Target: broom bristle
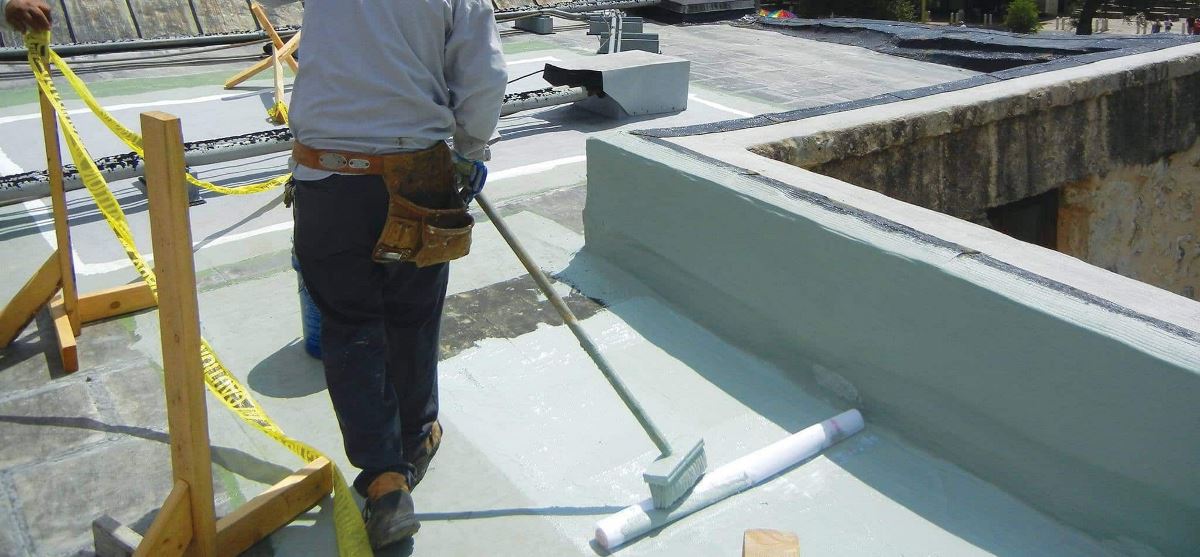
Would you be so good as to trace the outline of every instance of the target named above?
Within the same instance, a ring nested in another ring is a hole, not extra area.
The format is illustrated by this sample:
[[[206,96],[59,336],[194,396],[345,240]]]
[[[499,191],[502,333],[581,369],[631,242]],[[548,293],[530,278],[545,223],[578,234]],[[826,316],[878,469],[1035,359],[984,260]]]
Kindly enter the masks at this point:
[[[672,506],[695,486],[706,471],[707,463],[702,440],[698,440],[686,453],[677,453],[657,461],[650,466],[643,476],[649,487],[655,508],[664,509]],[[688,446],[673,443],[673,447]]]

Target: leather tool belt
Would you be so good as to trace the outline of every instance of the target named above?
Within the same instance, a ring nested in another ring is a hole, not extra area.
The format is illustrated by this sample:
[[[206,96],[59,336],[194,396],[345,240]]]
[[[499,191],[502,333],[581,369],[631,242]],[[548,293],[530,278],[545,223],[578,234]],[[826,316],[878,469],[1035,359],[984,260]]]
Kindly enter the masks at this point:
[[[389,203],[387,221],[373,251],[372,258],[379,263],[411,262],[420,267],[446,262],[463,257],[469,253],[474,220],[456,187],[450,149],[443,142],[421,151],[382,155],[374,155],[313,149],[296,142],[293,148],[295,162],[308,167],[346,174],[381,175],[389,193]]]

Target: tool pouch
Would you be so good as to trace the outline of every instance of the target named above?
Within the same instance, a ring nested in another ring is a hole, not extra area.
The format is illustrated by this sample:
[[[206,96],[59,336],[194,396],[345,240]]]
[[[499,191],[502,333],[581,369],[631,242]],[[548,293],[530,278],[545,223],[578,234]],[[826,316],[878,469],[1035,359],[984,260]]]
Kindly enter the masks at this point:
[[[419,152],[388,156],[384,162],[383,177],[389,193],[389,204],[387,220],[373,252],[373,259],[379,263],[411,262],[420,267],[446,262],[463,257],[469,253],[474,220],[455,187],[450,152],[443,143],[432,148]]]

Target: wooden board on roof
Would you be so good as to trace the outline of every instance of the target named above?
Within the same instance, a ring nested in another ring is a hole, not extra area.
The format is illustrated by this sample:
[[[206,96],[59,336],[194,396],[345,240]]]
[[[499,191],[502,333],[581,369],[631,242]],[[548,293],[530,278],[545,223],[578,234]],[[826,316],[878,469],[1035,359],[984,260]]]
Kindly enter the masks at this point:
[[[143,39],[151,39],[169,37],[192,36],[199,34],[195,18],[188,3],[177,0],[127,0],[132,8],[133,18],[137,23]]]
[[[125,0],[66,0],[66,12],[70,18],[70,26],[74,34],[74,42],[80,43],[136,39],[138,35],[132,17]]]
[[[258,29],[245,0],[189,0],[193,6],[203,34],[250,32]]]

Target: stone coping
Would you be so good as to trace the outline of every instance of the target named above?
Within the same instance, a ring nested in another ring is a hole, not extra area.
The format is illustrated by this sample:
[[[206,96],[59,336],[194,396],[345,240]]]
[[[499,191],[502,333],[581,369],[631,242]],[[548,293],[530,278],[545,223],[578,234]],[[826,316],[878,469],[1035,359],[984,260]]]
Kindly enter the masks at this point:
[[[633,137],[680,152],[700,164],[747,177],[791,197],[803,199],[834,212],[854,214],[864,222],[933,246],[954,249],[988,265],[1119,315],[1133,318],[1200,347],[1200,303],[1093,266],[1055,251],[1022,242],[985,227],[913,205],[762,155],[781,145],[796,145],[794,152],[815,162],[826,156],[814,148],[822,137],[840,130],[888,129],[892,124],[920,119],[928,124],[882,142],[876,147],[922,135],[946,133],[961,125],[974,125],[1007,116],[1007,110],[1025,111],[1109,93],[1122,87],[1200,72],[1200,43],[1111,56],[1109,52],[1064,59],[1073,62],[1029,67],[1005,76],[988,75],[912,92],[903,92],[859,101],[704,125],[629,132]],[[874,148],[850,140],[833,151],[848,153]],[[957,110],[969,116],[955,124],[949,113]],[[1095,61],[1080,60],[1095,55]]]

